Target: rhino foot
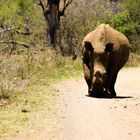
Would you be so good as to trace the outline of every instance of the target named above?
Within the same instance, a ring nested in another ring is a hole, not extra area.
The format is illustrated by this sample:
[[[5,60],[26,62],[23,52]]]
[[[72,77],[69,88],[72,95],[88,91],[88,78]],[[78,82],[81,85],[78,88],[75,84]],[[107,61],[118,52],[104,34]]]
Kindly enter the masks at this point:
[[[109,90],[97,91],[89,90],[88,93],[88,95],[92,97],[103,98],[112,98],[116,97],[116,93],[115,90]]]
[[[110,90],[109,89],[109,93],[112,97],[116,97],[116,93],[114,89]]]

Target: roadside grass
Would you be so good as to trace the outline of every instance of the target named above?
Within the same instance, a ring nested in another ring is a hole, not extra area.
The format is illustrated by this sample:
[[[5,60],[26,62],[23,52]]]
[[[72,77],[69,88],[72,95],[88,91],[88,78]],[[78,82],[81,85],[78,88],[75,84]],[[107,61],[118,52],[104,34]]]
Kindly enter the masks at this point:
[[[44,113],[36,113],[41,111],[43,106],[50,112],[55,112],[55,99],[59,96],[57,91],[53,87],[52,85],[61,80],[72,77],[77,77],[82,75],[82,67],[80,57],[74,62],[71,57],[64,57],[60,55],[56,54],[56,52],[48,48],[44,51],[38,52],[33,52],[30,50],[27,51],[27,53],[20,54],[13,54],[11,57],[2,55],[0,57],[0,125],[1,123],[0,132],[0,139],[4,138],[9,135],[15,135],[21,131],[23,127],[24,128],[28,127],[30,121],[35,119],[34,118],[37,116],[32,114],[37,114],[39,118],[44,118]]]
[[[26,53],[20,54],[16,54],[16,53],[9,57],[4,55],[0,55],[0,125],[1,123],[0,132],[0,139],[5,138],[9,135],[16,135],[21,132],[23,128],[33,127],[33,120],[36,120],[36,115],[40,123],[45,117],[46,117],[43,110],[48,111],[47,117],[55,117],[56,109],[57,111],[56,105],[56,101],[59,95],[59,93],[54,89],[53,85],[58,82],[67,78],[79,77],[83,74],[82,67],[82,63],[80,58],[78,58],[74,62],[71,57],[64,57],[58,54],[52,49],[46,48],[45,51],[36,52],[32,52],[32,50],[28,50]],[[134,67],[139,65],[139,56],[132,55],[127,63],[126,67],[134,66]],[[32,124],[32,126],[28,125]]]
[[[140,55],[137,55],[133,53],[131,53],[129,57],[129,59],[125,66],[126,67],[139,67],[140,65]]]

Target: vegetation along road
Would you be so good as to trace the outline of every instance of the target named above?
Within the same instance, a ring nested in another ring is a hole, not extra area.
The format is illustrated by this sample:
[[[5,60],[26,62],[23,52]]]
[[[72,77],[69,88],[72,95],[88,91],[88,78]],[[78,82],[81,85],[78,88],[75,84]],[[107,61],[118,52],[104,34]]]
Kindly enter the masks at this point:
[[[119,73],[116,85],[117,97],[112,99],[110,98],[95,98],[87,96],[87,86],[83,78],[71,79],[66,80],[56,85],[57,91],[59,94],[57,101],[57,103],[54,103],[56,107],[55,117],[50,120],[47,117],[41,129],[36,128],[32,133],[29,131],[19,135],[16,140],[61,140],[113,140],[133,140],[131,139],[139,140],[140,138],[140,78],[140,68],[126,68]]]
[[[92,98],[87,95],[87,86],[83,76],[78,76],[82,74],[81,43],[85,36],[101,23],[108,24],[112,27],[125,35],[130,41],[132,53],[130,57],[130,61],[127,63],[127,67],[135,66],[139,66],[140,58],[140,0],[53,0],[0,0],[0,140],[140,140],[140,68],[124,68],[119,74],[116,86],[117,98]]]

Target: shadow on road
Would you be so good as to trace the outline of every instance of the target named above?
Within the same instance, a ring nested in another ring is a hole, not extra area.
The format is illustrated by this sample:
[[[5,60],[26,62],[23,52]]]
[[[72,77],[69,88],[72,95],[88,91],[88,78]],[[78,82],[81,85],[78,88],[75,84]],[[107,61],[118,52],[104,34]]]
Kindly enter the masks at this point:
[[[120,99],[133,98],[132,96],[118,96],[114,97],[108,96],[98,95],[94,96],[84,95],[87,97],[93,98],[106,99]]]

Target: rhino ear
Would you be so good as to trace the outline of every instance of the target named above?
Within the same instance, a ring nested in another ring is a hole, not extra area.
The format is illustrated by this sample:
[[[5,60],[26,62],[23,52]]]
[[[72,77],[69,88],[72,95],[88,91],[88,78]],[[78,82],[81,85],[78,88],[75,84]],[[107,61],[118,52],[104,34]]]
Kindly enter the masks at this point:
[[[93,48],[91,43],[86,41],[83,43],[85,43],[84,46],[85,47],[87,51],[93,51]]]
[[[113,43],[108,43],[107,45],[106,43],[105,52],[110,53],[112,52],[113,48]]]

